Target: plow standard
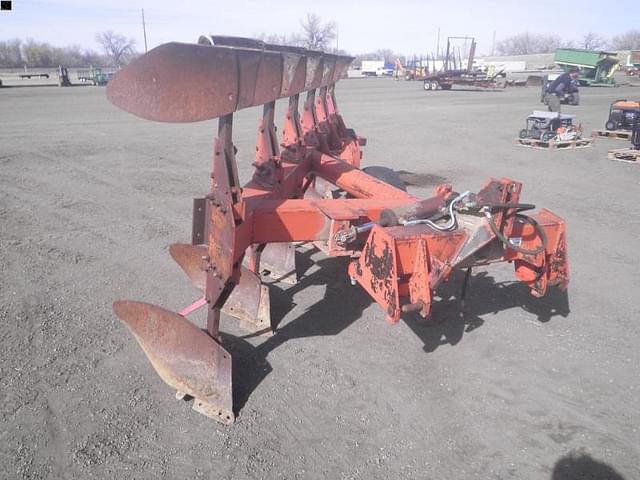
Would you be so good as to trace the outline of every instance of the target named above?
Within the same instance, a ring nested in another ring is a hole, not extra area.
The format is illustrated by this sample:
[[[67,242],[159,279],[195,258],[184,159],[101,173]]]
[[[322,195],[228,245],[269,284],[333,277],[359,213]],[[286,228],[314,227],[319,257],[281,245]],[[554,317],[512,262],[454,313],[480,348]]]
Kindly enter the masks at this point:
[[[193,122],[218,118],[218,134],[214,144],[210,193],[194,202],[192,244],[173,244],[169,252],[202,294],[200,299],[177,313],[144,302],[115,301],[114,310],[134,335],[160,377],[178,391],[178,397],[193,397],[193,409],[228,425],[235,420],[232,391],[232,358],[223,345],[219,330],[221,311],[239,320],[240,326],[253,334],[272,334],[268,287],[262,284],[260,274],[265,268],[277,276],[295,281],[295,242],[311,242],[328,256],[350,257],[347,275],[377,302],[392,325],[408,314],[430,315],[433,291],[457,269],[466,269],[468,277],[472,267],[498,262],[513,262],[517,279],[526,284],[536,298],[544,295],[550,285],[566,290],[568,279],[565,221],[546,209],[531,215],[521,213],[536,207],[520,202],[521,183],[507,178],[491,179],[477,192],[457,192],[449,185],[439,185],[431,198],[419,199],[388,181],[393,172],[379,167],[369,175],[360,169],[362,139],[346,126],[336,106],[335,83],[342,77],[353,58],[233,37],[202,37],[197,44],[170,43],[155,48],[119,72],[107,86],[108,99],[122,109],[146,119],[167,122]],[[239,182],[232,134],[234,111],[251,106],[263,106],[253,158],[253,178],[243,186]],[[288,101],[279,139],[274,122],[275,102],[280,98]],[[207,331],[197,327],[185,317],[200,307],[207,310]]]

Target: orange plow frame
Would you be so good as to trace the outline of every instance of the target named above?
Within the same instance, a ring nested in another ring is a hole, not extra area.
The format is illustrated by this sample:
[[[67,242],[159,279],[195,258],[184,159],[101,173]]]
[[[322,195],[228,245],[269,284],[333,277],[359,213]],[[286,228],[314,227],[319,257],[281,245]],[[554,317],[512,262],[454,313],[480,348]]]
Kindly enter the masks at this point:
[[[545,209],[530,217],[520,213],[534,206],[520,203],[521,183],[505,178],[489,180],[477,193],[457,193],[448,185],[439,185],[431,198],[421,199],[359,170],[364,140],[346,127],[335,102],[335,84],[345,72],[352,58],[230,37],[202,37],[198,45],[172,43],[155,48],[118,73],[109,84],[106,94],[115,105],[144,118],[160,121],[189,122],[218,118],[218,135],[214,144],[210,193],[194,202],[193,245],[172,245],[170,253],[204,297],[178,314],[141,302],[116,301],[114,311],[131,330],[162,379],[184,396],[194,397],[194,409],[226,424],[234,421],[231,378],[231,356],[222,345],[219,328],[221,311],[239,319],[241,327],[258,334],[271,334],[268,290],[259,277],[265,265],[277,273],[295,272],[295,242],[311,242],[329,256],[350,256],[348,275],[380,305],[390,323],[397,323],[403,314],[415,312],[426,318],[431,312],[433,290],[455,270],[497,262],[514,262],[516,277],[529,286],[534,297],[544,295],[549,285],[567,289],[568,277],[565,221]],[[253,177],[246,185],[239,185],[233,139],[233,114],[237,109],[263,104],[263,114],[258,126]],[[280,140],[274,124],[275,101],[280,98],[289,98]],[[207,307],[207,332],[197,328],[184,317],[199,307]],[[308,92],[300,113],[300,93]]]

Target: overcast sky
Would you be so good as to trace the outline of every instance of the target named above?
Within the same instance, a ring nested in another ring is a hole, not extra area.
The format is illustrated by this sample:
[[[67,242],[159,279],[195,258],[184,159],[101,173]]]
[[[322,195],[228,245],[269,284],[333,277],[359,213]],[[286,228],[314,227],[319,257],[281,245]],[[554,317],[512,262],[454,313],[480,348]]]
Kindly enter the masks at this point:
[[[344,0],[232,0],[228,1],[176,0],[13,0],[13,11],[0,11],[0,40],[15,38],[31,38],[60,46],[76,44],[86,48],[99,49],[94,39],[97,31],[112,30],[135,39],[138,50],[144,50],[141,22],[141,8],[145,11],[149,48],[170,41],[193,42],[203,33],[249,36],[260,34],[290,34],[300,30],[300,22],[308,12],[317,13],[323,20],[337,23],[339,47],[351,53],[362,53],[388,47],[402,54],[435,52],[439,27],[443,39],[448,35],[475,35],[480,53],[490,53],[494,31],[497,41],[510,35],[525,31],[557,34],[566,39],[579,40],[585,33],[592,31],[608,37],[640,26],[640,0],[581,0],[577,1],[551,0],[508,1],[478,0],[433,1],[401,0],[351,2]]]

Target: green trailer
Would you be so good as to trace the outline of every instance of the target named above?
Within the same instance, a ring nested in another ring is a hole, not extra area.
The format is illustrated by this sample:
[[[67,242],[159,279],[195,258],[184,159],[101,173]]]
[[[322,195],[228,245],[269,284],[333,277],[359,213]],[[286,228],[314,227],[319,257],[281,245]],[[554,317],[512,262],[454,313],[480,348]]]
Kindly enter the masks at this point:
[[[613,76],[619,65],[619,61],[618,54],[614,52],[598,51],[568,48],[558,48],[555,53],[554,62],[564,70],[566,71],[573,67],[578,67],[581,71],[578,81],[583,86],[615,86],[615,81]]]

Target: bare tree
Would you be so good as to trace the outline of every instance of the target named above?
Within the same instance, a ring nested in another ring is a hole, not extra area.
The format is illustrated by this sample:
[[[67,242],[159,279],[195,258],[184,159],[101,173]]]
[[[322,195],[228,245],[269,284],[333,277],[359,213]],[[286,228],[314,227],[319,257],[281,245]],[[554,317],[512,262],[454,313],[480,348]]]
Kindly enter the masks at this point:
[[[276,34],[272,34],[261,33],[253,36],[257,39],[265,42],[265,43],[278,45],[295,46],[300,46],[300,40],[297,35]]]
[[[14,40],[0,41],[0,67],[19,67],[23,65],[21,50],[21,39],[12,39]]]
[[[593,32],[589,32],[584,35],[580,43],[581,48],[589,50],[602,50],[607,48],[606,42],[604,38]]]
[[[92,65],[97,66],[103,66],[108,63],[106,58],[91,50],[83,50],[80,46],[76,45],[61,47],[55,47],[48,43],[44,42],[39,42],[32,39],[28,39],[24,42],[19,39],[0,41],[0,67],[20,67],[24,65],[31,67],[55,67],[62,65],[69,67],[75,67]]]
[[[45,67],[54,65],[54,50],[52,46],[43,42],[38,42],[30,38],[22,44],[21,50],[24,63],[29,66]]]
[[[558,35],[552,35],[532,34],[528,32],[524,32],[507,38],[499,42],[496,47],[498,52],[503,55],[518,55],[540,53],[549,53],[553,51],[564,43]]]
[[[323,24],[321,19],[317,14],[307,13],[306,20],[301,22],[302,30],[301,40],[304,47],[317,50],[323,50],[329,47],[330,42],[336,37],[336,24],[332,22],[325,23]]]
[[[553,52],[564,44],[566,46],[570,46],[569,42],[563,42],[561,38],[557,35],[551,34],[549,35],[536,35],[535,38],[534,44],[536,52],[534,53],[549,53]]]
[[[110,31],[100,32],[96,34],[96,40],[102,47],[106,55],[114,66],[119,66],[128,63],[135,53],[134,49],[135,41],[134,39],[128,39],[124,36],[109,30]]]
[[[640,49],[640,30],[631,30],[622,34],[614,36],[612,40],[612,45],[614,49],[619,50],[627,50]]]
[[[363,61],[374,60],[381,60],[388,64],[394,64],[397,58],[405,59],[402,55],[390,49],[380,49],[373,52],[365,53],[356,55],[355,65],[359,64]]]

